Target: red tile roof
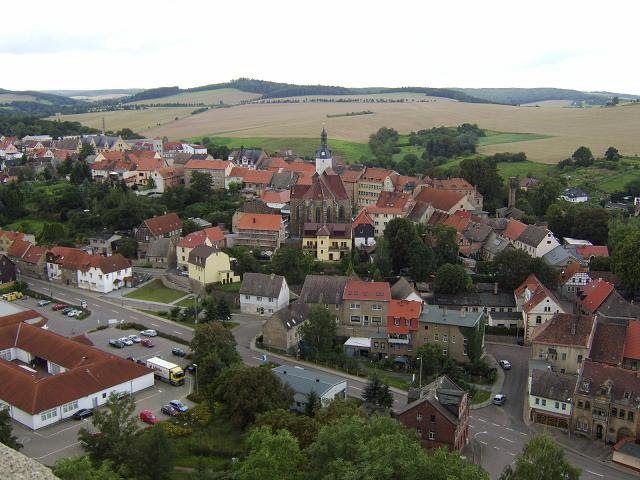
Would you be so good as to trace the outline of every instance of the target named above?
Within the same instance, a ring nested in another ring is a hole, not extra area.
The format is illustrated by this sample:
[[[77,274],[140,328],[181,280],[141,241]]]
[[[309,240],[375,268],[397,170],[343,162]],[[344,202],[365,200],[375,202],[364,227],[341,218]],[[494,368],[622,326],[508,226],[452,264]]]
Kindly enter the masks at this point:
[[[311,178],[311,186],[302,185],[298,182],[293,188],[291,192],[291,199],[328,200],[345,200],[349,198],[341,178],[334,173],[330,173],[326,170],[320,175],[314,174]]]
[[[366,169],[345,169],[340,175],[344,183],[356,183],[363,175]]]
[[[465,198],[465,194],[463,193],[446,190],[430,188],[423,188],[416,197],[416,201],[430,203],[435,209],[448,212],[462,202]]]
[[[230,161],[216,160],[204,160],[190,159],[185,165],[185,169],[210,170],[226,170],[231,163]]]
[[[220,242],[225,240],[225,237],[223,232],[219,226],[215,226],[213,227],[205,228],[204,231],[208,239],[212,242]]]
[[[6,326],[13,325],[24,322],[40,327],[47,323],[48,319],[35,310],[27,310],[19,312],[10,315],[0,316],[0,327],[4,327]],[[38,320],[35,322],[32,320]]]
[[[260,199],[266,203],[288,203],[290,200],[290,190],[276,191],[270,190],[266,190],[262,192]]]
[[[300,173],[305,173],[311,175],[315,174],[316,169],[315,164],[306,162],[286,162],[286,165],[283,170],[295,172]]]
[[[389,306],[386,325],[387,325],[387,333],[403,334],[407,334],[411,331],[417,331],[419,326],[419,318],[421,311],[422,303],[417,301],[401,300],[395,300],[391,299]],[[396,320],[399,320],[399,325],[396,325]],[[407,320],[410,320],[410,325],[407,325]]]
[[[458,232],[462,232],[471,222],[471,213],[466,211],[461,210],[457,210],[448,218],[442,223],[453,228]]]
[[[245,174],[243,178],[243,183],[256,184],[260,184],[265,185],[269,184],[273,175],[273,171],[263,170],[248,170]]]
[[[36,414],[80,398],[88,396],[151,373],[147,367],[129,361],[29,324],[21,323],[0,328],[0,348],[4,349],[16,347],[68,369],[65,372],[49,376],[36,376],[12,362],[0,359],[0,374],[4,380],[0,384],[0,399],[30,414]]]
[[[25,253],[22,258],[25,262],[33,264],[37,264],[42,259],[43,255],[45,255],[47,250],[46,247],[32,245]]]
[[[364,225],[368,224],[373,226],[374,222],[368,214],[366,210],[367,209],[362,209],[355,218],[352,223],[352,229],[356,229],[355,228],[360,225]]]
[[[22,258],[22,257],[32,245],[31,243],[25,240],[18,239],[13,241],[7,252],[8,255],[12,257]]]
[[[402,211],[411,203],[413,203],[413,196],[407,193],[395,192],[388,192],[380,192],[376,205],[377,207],[394,208],[398,208]]]
[[[217,227],[212,227],[202,230],[190,233],[179,241],[177,245],[178,247],[189,248],[193,248],[200,245],[205,245],[207,239],[211,242],[220,242],[225,240],[224,234],[220,228],[216,226]]]
[[[354,300],[391,301],[391,296],[390,287],[387,282],[368,282],[349,279],[344,289],[343,300]]]
[[[581,272],[586,272],[586,269],[581,266],[578,262],[573,262],[566,266],[562,272],[560,276],[560,285],[565,285],[576,273]]]
[[[604,302],[614,289],[613,285],[601,279],[598,279],[587,284],[581,289],[578,295],[578,301],[585,311],[596,312],[600,305]]]
[[[434,188],[439,188],[447,190],[474,190],[474,187],[468,181],[463,178],[453,178],[449,179],[434,179],[433,182]]]
[[[111,273],[120,271],[131,267],[131,262],[121,254],[117,253],[110,256],[94,255],[89,256],[90,258],[90,262],[89,266],[99,269],[104,273]],[[84,266],[83,270],[88,270],[88,266]]]
[[[311,186],[313,182],[313,174],[307,173],[301,173],[298,177],[295,185],[307,186]]]
[[[576,245],[576,253],[586,259],[590,259],[592,257],[609,257],[609,254],[607,246],[589,245]]]
[[[527,227],[527,225],[514,219],[509,219],[507,226],[503,232],[502,235],[507,238],[513,241],[517,240],[517,239],[524,231]]]
[[[170,213],[168,214],[151,218],[144,221],[144,222],[154,236],[159,236],[169,232],[182,229],[183,224],[179,217],[174,213]]]
[[[10,241],[20,240],[24,239],[24,233],[10,230],[6,230],[0,229],[0,237],[4,237],[8,239]]]
[[[243,178],[250,169],[243,167],[234,166],[231,171],[229,175],[231,177],[239,177]]]
[[[630,320],[627,329],[625,340],[624,350],[623,357],[632,359],[640,360],[640,320]]]
[[[141,171],[154,171],[167,166],[165,159],[155,157],[155,152],[149,151],[139,151],[137,152],[132,152],[128,154],[131,159],[136,165],[136,170]],[[142,155],[144,154],[152,154],[150,155]]]
[[[391,176],[394,172],[391,170],[379,168],[371,167],[373,168],[367,168],[365,172],[361,178],[362,181],[373,182],[380,182],[380,183],[384,182],[387,177]]]
[[[585,348],[591,347],[589,341],[596,320],[596,316],[586,316],[560,313],[556,313],[553,317],[535,330],[532,338],[532,342],[556,345],[579,346]]]
[[[528,312],[546,298],[553,300],[557,305],[559,302],[554,294],[542,284],[534,274],[530,274],[527,278],[515,291],[516,296],[520,296],[527,290],[532,294],[523,306],[523,311]]]
[[[275,214],[242,213],[238,223],[238,228],[241,230],[252,230],[275,231],[280,231],[282,224],[282,216]]]

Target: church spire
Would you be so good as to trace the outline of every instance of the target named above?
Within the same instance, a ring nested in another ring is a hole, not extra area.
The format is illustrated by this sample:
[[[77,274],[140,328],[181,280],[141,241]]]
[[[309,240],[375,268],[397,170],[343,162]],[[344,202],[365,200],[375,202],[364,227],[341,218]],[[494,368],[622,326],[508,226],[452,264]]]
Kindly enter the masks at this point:
[[[323,147],[327,147],[327,133],[325,128],[323,124],[323,128],[321,134],[321,146]]]

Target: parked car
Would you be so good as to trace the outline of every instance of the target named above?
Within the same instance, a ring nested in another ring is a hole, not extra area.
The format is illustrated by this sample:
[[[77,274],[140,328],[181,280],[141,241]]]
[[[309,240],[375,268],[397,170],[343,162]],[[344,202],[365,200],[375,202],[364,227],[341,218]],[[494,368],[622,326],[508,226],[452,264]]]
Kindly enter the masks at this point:
[[[186,270],[182,270],[177,273],[181,276],[189,277],[187,276],[189,276],[189,272]]]
[[[52,310],[57,311],[62,310],[68,307],[64,304],[60,303],[57,304],[55,304],[52,306]]]
[[[151,340],[147,338],[148,339],[144,339],[141,341],[141,345],[147,348],[153,348],[155,345]]]
[[[190,364],[185,367],[185,371],[186,371],[193,374],[194,373],[196,368],[194,364]]]
[[[127,358],[126,356],[126,360],[128,360],[134,362],[137,360],[132,356],[128,356]]]
[[[137,359],[136,362],[137,364],[144,365],[146,366],[146,362],[145,361],[141,359]]]
[[[157,331],[153,329],[148,329],[140,332],[140,335],[149,337],[153,337],[157,336]]]
[[[110,341],[109,339],[109,345],[116,348],[124,348],[125,346],[126,345],[119,340],[115,339],[111,339]]]
[[[145,423],[152,424],[152,425],[157,423],[158,421],[157,417],[155,415],[152,411],[148,410],[142,410],[139,415],[140,420]]]
[[[133,341],[132,341],[127,337],[122,337],[118,339],[118,340],[127,346],[129,346],[133,345]]]
[[[61,313],[65,315],[66,315],[74,309],[70,307],[66,307],[62,309]]]
[[[89,435],[94,438],[98,438],[102,436],[102,432],[94,432]],[[88,442],[84,440],[80,440],[79,443],[84,446],[88,446]]]
[[[495,405],[501,406],[505,403],[506,399],[506,396],[502,394],[496,394],[493,398],[492,403]]]
[[[178,347],[174,347],[173,349],[172,347],[172,354],[179,357],[185,357],[187,354],[184,350]]]
[[[504,370],[510,370],[512,367],[511,363],[509,361],[505,360],[501,360],[500,359],[499,364]]]
[[[77,420],[81,420],[88,417],[93,415],[93,409],[89,408],[85,408],[79,410],[72,415],[72,418]]]
[[[135,343],[141,343],[141,338],[139,336],[135,335],[130,335],[129,334],[128,339]]]
[[[188,407],[180,401],[178,400],[172,400],[168,403],[179,412],[184,412],[188,411]]]
[[[176,416],[179,413],[172,405],[169,404],[165,405],[161,408],[161,412],[172,417]]]
[[[42,299],[44,300],[39,300],[37,303],[38,306],[41,307],[45,306],[50,304],[51,302],[50,300],[46,300]]]
[[[83,312],[80,310],[74,309],[67,313],[68,318],[69,317],[73,317],[81,315]]]

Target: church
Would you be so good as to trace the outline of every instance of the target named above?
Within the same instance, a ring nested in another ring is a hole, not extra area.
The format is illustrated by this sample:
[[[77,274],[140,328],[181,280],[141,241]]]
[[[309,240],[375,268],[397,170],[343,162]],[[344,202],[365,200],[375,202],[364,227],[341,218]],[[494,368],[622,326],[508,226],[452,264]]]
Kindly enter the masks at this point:
[[[292,190],[290,204],[291,209],[290,224],[290,230],[291,236],[300,238],[303,233],[305,223],[325,224],[340,223],[351,223],[351,204],[341,177],[333,171],[334,163],[331,150],[327,142],[327,131],[323,128],[321,135],[321,142],[316,152],[316,172],[312,178],[311,185],[295,185]]]

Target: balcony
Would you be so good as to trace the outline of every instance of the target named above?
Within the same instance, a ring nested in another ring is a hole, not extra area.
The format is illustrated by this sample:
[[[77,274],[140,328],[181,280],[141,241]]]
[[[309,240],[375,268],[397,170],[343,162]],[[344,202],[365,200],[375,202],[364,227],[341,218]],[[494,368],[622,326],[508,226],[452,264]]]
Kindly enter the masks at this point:
[[[349,251],[351,247],[347,246],[340,246],[336,245],[334,246],[332,245],[328,247],[328,251]]]
[[[406,335],[398,334],[392,334],[388,336],[388,342],[390,343],[399,344],[403,344],[408,345],[410,342],[410,337]]]

